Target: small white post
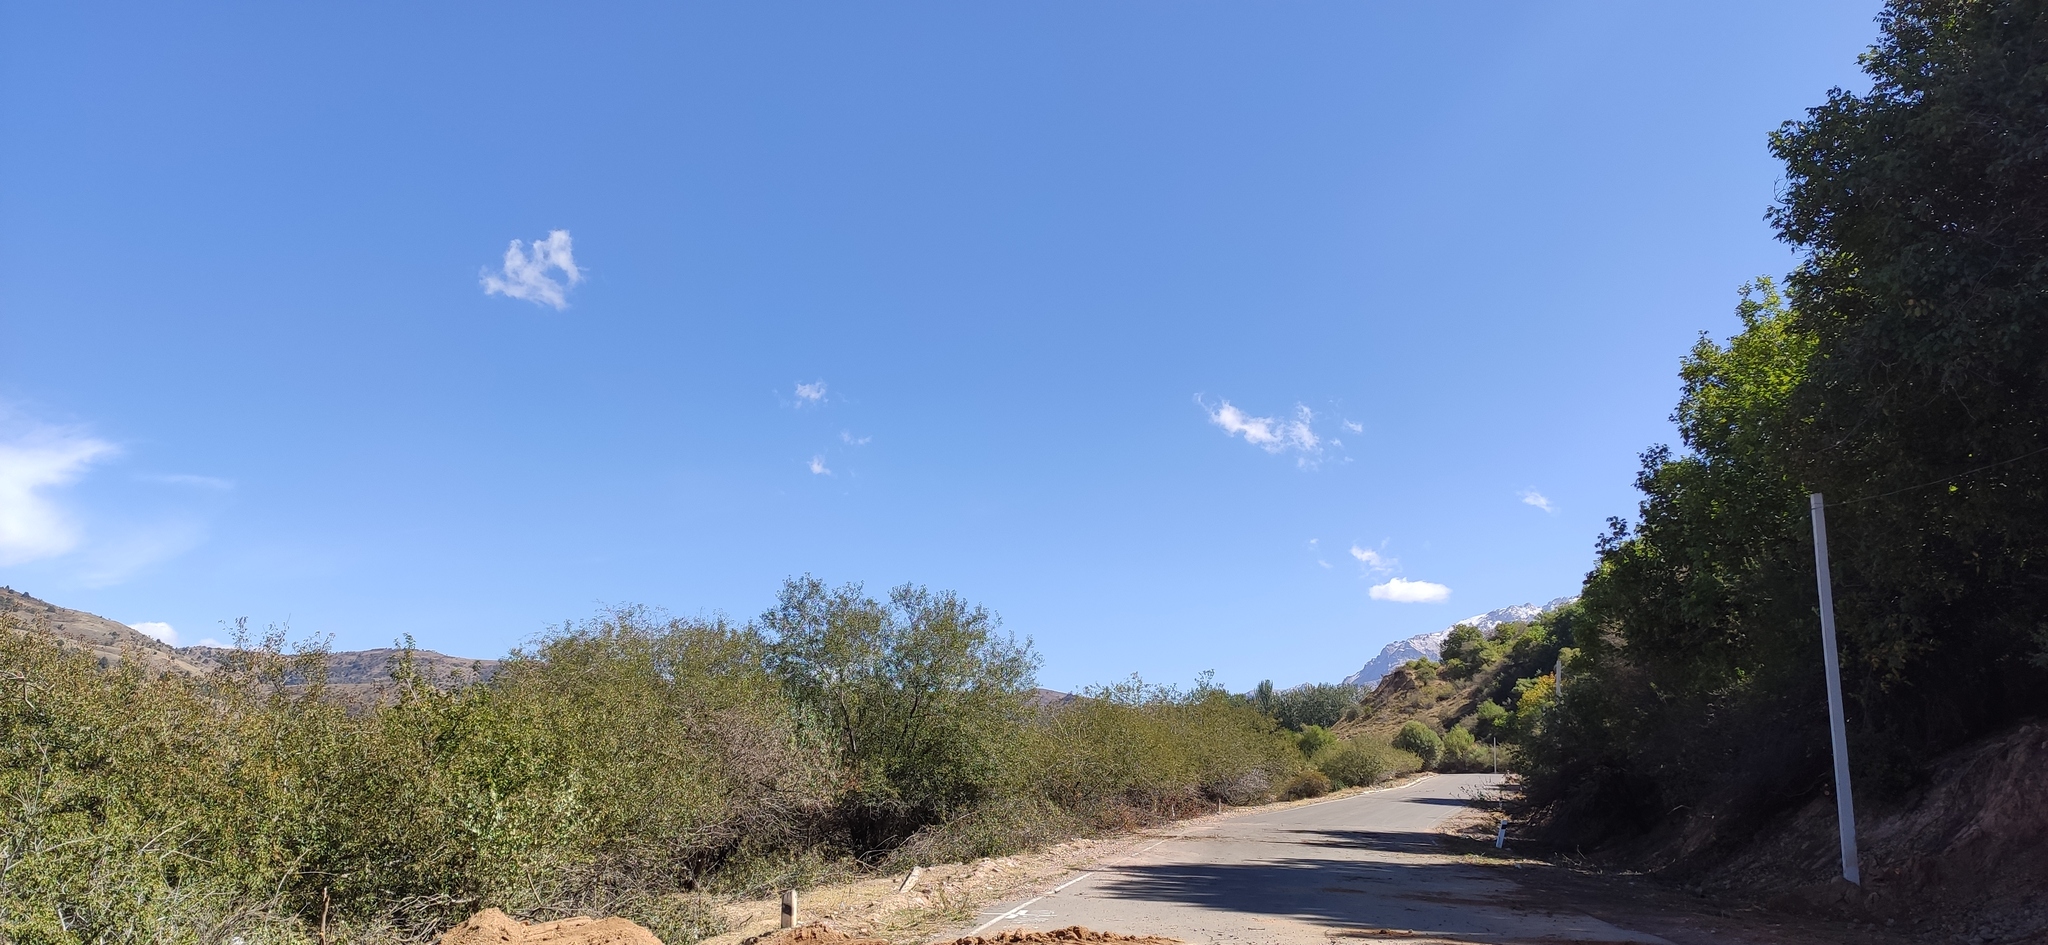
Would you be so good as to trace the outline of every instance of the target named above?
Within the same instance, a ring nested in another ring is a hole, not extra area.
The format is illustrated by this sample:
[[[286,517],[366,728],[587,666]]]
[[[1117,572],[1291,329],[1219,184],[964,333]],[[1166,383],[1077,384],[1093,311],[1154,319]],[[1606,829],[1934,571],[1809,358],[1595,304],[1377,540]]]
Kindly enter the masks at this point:
[[[794,928],[796,923],[797,895],[796,890],[791,889],[782,891],[781,903],[780,928],[787,929]]]
[[[1846,739],[1846,732],[1831,584],[1823,495],[1814,492],[1810,498],[1824,653],[1824,663],[1830,722],[1843,877],[1852,884],[1860,885],[1860,872]]]

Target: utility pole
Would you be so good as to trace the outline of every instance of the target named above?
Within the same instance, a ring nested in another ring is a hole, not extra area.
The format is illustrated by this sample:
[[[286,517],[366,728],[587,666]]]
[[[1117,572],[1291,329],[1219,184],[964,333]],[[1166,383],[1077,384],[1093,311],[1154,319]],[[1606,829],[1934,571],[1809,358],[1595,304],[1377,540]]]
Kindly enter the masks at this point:
[[[1823,497],[1821,493],[1812,493],[1810,498],[1824,653],[1824,663],[1830,724],[1843,877],[1852,884],[1860,885],[1860,872],[1846,739],[1846,733],[1832,592]]]

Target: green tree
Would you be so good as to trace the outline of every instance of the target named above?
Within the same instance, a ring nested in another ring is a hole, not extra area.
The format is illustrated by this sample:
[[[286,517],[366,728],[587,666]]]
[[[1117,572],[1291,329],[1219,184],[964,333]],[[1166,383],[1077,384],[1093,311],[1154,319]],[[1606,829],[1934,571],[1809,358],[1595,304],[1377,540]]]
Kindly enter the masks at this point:
[[[1403,725],[1393,740],[1393,747],[1413,754],[1421,758],[1426,767],[1434,767],[1443,753],[1443,740],[1437,733],[1418,720],[1410,720]]]
[[[770,640],[767,663],[796,704],[835,746],[860,812],[855,826],[867,842],[879,843],[1001,792],[1018,730],[1027,716],[1025,698],[1032,691],[1037,660],[1029,645],[999,634],[995,615],[952,594],[910,585],[894,588],[887,602],[870,599],[856,583],[832,589],[809,575],[786,582],[777,604],[757,621]]]
[[[1303,728],[1296,737],[1296,743],[1303,755],[1311,759],[1336,742],[1335,737],[1325,728],[1315,725],[1308,725]]]
[[[1488,651],[1486,635],[1476,627],[1465,624],[1458,624],[1449,631],[1441,647],[1440,653],[1443,659],[1443,676],[1452,679],[1467,679],[1485,667],[1491,657]]]
[[[1907,786],[1938,751],[2048,706],[2048,583],[2035,578],[2048,564],[2048,278],[2048,28],[2048,5],[2036,0],[1891,0],[1880,17],[1881,37],[1863,60],[1869,91],[1839,91],[1771,136],[1771,150],[1786,163],[1787,186],[1770,219],[1804,257],[1782,296],[1768,279],[1745,288],[1741,331],[1722,345],[1703,337],[1682,366],[1683,393],[1675,415],[1684,449],[1648,451],[1637,484],[1644,497],[1636,523],[1613,523],[1584,591],[1582,620],[1565,689],[1514,709],[1533,796],[1584,825],[1579,840],[1607,831],[1645,829],[1709,796],[1736,813],[1725,825],[1803,801],[1823,780],[1827,754],[1806,494],[1826,494],[1853,761],[1859,785],[1880,792]]]

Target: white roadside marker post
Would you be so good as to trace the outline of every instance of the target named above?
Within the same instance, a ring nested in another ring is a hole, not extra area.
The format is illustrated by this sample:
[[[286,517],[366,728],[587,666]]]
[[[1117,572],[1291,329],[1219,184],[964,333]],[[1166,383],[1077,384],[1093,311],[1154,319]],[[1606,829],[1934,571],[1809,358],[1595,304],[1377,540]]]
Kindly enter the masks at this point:
[[[1843,877],[1849,882],[1860,886],[1860,878],[1853,799],[1851,789],[1836,631],[1834,616],[1823,497],[1821,493],[1812,493],[1810,498],[1824,653],[1824,661],[1832,747]]]
[[[790,889],[782,891],[781,900],[780,928],[787,929],[794,928],[796,923],[797,893],[795,889]]]

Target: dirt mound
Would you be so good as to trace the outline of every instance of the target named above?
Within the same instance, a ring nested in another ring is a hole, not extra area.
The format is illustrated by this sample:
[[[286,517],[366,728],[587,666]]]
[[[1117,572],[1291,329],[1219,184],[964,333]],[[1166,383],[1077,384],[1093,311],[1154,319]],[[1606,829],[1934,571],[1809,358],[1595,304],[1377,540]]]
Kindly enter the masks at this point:
[[[438,945],[662,945],[659,939],[642,926],[622,918],[594,919],[587,917],[577,917],[532,925],[522,923],[494,908],[481,911],[443,934]]]
[[[891,945],[887,940],[850,936],[822,923],[812,923],[750,937],[742,941],[741,945]]]
[[[1986,941],[2003,941],[2048,932],[2048,775],[2048,723],[2034,720],[1966,747],[1939,761],[1935,780],[1899,804],[1859,803],[1858,822],[1865,886],[1860,891],[1835,880],[1839,865],[1833,800],[1820,797],[1716,871],[1719,884],[1774,896],[1779,907],[1881,916],[1922,932],[1942,931]]]
[[[1012,930],[989,936],[970,936],[957,939],[945,945],[1063,945],[1070,943],[1093,945],[1180,945],[1180,940],[1154,936],[1134,936],[1096,931],[1080,926],[1070,926],[1056,930],[1042,932],[1034,931]]]

